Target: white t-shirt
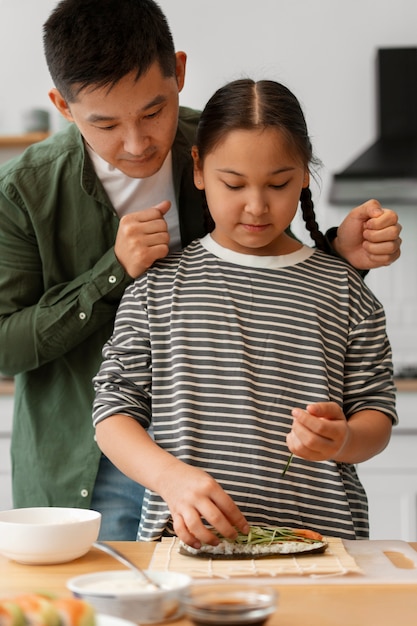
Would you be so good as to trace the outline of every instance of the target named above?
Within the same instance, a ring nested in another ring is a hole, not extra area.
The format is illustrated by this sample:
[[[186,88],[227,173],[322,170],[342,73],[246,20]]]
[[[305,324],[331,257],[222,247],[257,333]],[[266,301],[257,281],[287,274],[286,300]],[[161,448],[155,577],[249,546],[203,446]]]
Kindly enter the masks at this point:
[[[103,159],[89,147],[87,146],[88,153],[93,163],[94,169],[117,213],[121,217],[126,214],[152,207],[164,200],[170,200],[171,208],[164,217],[167,223],[170,236],[170,252],[182,249],[181,242],[179,220],[172,173],[172,156],[171,151],[159,171],[152,176],[143,179],[130,177],[125,174]]]

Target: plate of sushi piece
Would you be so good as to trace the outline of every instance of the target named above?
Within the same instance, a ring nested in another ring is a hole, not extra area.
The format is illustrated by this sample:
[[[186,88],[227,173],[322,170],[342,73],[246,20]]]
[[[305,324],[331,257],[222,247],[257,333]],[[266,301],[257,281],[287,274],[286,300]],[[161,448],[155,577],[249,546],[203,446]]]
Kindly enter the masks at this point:
[[[31,593],[18,595],[11,597],[0,597],[0,626],[139,626],[132,622],[116,617],[98,614],[90,604],[81,598],[69,597],[57,597],[47,594]]]

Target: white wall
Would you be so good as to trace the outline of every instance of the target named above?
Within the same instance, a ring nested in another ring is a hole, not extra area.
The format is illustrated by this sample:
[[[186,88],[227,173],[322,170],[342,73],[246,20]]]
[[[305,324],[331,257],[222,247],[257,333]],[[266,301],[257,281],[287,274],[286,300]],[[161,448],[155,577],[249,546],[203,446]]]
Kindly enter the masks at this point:
[[[376,135],[375,100],[375,74],[376,50],[380,47],[417,46],[417,0],[257,0],[160,0],[160,5],[168,17],[177,47],[188,53],[187,81],[181,97],[182,104],[200,108],[216,88],[228,80],[248,75],[256,79],[271,78],[284,82],[297,95],[303,106],[316,153],[323,162],[321,193],[316,193],[317,212],[322,229],[340,222],[346,211],[329,206],[327,199],[330,174],[341,169],[374,141]],[[0,66],[1,70],[0,133],[20,132],[22,112],[29,107],[49,108],[47,92],[51,85],[42,52],[42,24],[56,4],[56,0],[0,0]],[[398,209],[404,228],[403,257],[393,267],[373,271],[368,281],[386,307],[395,360],[398,364],[417,362],[417,330],[414,321],[417,317],[417,256],[415,243],[417,232],[417,212],[412,208],[391,207]],[[57,127],[59,118],[53,114],[53,127]],[[295,232],[303,232],[298,224]]]

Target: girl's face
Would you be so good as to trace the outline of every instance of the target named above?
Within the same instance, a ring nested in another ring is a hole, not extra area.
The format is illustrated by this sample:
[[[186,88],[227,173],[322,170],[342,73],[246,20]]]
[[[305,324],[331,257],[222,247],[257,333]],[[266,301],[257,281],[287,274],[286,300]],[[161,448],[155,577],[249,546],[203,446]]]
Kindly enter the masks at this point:
[[[234,130],[225,135],[225,139],[206,155],[202,164],[199,160],[196,149],[193,150],[194,166],[194,181],[197,187],[205,190],[208,206],[216,227],[211,235],[221,245],[239,253],[257,255],[274,255],[291,253],[301,245],[286,235],[285,230],[291,223],[296,213],[302,188],[309,185],[309,173],[301,161],[289,148],[288,143],[281,131],[272,127],[262,130]]]

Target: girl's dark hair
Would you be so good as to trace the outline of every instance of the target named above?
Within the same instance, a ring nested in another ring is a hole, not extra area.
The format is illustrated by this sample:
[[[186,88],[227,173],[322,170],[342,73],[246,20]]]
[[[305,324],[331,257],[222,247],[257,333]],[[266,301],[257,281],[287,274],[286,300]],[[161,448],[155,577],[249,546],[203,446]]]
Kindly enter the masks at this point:
[[[196,143],[201,161],[221,142],[227,133],[233,130],[250,130],[274,127],[280,130],[287,139],[289,147],[301,160],[307,170],[311,164],[317,165],[321,163],[314,157],[303,112],[297,99],[287,87],[275,81],[264,80],[256,82],[250,79],[241,79],[229,83],[215,92],[206,105],[202,113],[196,136]],[[310,235],[318,248],[326,250],[325,236],[320,232],[316,219],[310,188],[304,188],[301,193],[300,200],[303,218]]]
[[[175,76],[176,63],[174,43],[166,18],[157,4],[152,0],[62,0],[53,11],[44,25],[44,51],[50,73],[56,87],[67,102],[73,102],[82,89],[114,86],[121,78],[134,71],[138,80],[156,60],[159,64],[162,72],[165,77]]]

